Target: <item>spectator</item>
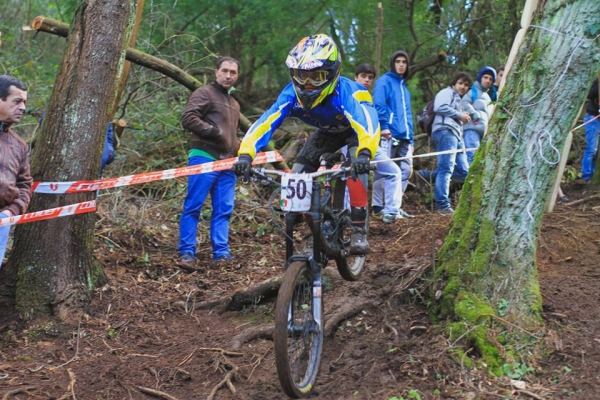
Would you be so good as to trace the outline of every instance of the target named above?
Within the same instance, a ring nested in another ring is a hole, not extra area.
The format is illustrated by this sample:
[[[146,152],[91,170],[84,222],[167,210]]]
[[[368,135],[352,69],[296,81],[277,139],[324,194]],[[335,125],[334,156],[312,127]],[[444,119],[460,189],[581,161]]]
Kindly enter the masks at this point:
[[[390,223],[396,220],[400,212],[400,204],[402,196],[401,171],[397,164],[389,160],[390,148],[389,141],[382,138],[379,143],[387,146],[380,145],[375,154],[374,161],[378,162],[373,181],[373,207],[374,215],[379,217],[392,216],[384,219],[384,223]],[[369,90],[376,76],[375,69],[369,64],[360,64],[355,71],[355,81],[363,85],[368,90]],[[367,182],[362,183],[367,187]]]
[[[14,77],[6,75],[0,75],[0,212],[0,218],[5,218],[25,213],[31,198],[31,187],[33,181],[30,172],[29,157],[28,153],[29,147],[18,135],[11,130],[11,126],[19,122],[26,108],[27,94],[27,88],[22,81]],[[10,225],[0,227],[0,265],[4,258],[10,231]]]
[[[376,72],[374,68],[370,64],[366,63],[361,63],[356,67],[355,72],[355,81],[364,86],[368,90],[370,91],[376,76]]]
[[[504,74],[505,68],[504,66],[500,66],[496,69],[497,73],[496,78],[493,84],[489,93],[491,101],[496,103],[498,94],[500,84],[502,80]]]
[[[378,115],[381,128],[381,137],[387,140],[393,139],[393,144],[391,148],[391,158],[407,158],[397,162],[401,170],[402,176],[402,192],[399,202],[402,206],[402,195],[405,191],[412,171],[412,158],[414,134],[411,100],[411,96],[406,84],[409,74],[409,57],[405,51],[397,51],[390,57],[390,72],[386,73],[376,80],[373,98]],[[397,215],[384,215],[384,222],[389,222],[401,218],[413,218],[414,216],[407,213],[400,208]]]
[[[581,183],[585,184],[589,184],[595,172],[596,162],[598,151],[598,145],[600,130],[600,120],[598,117],[600,107],[598,85],[598,79],[595,79],[588,93],[587,98],[586,114],[583,120],[585,124],[586,145],[582,160],[582,174]]]
[[[436,114],[433,124],[431,138],[437,152],[452,150],[461,150],[465,148],[462,138],[462,124],[468,123],[471,119],[468,113],[461,110],[461,98],[469,89],[472,83],[472,78],[468,73],[458,72],[453,78],[449,87],[441,90],[436,96],[434,102],[434,110]],[[455,212],[451,206],[449,197],[450,181],[452,179],[458,182],[463,182],[467,175],[469,166],[465,154],[461,152],[437,155],[437,171],[420,170],[417,174],[417,183],[435,181],[434,199],[438,213],[447,215],[451,215]]]
[[[190,97],[181,117],[182,127],[191,132],[188,166],[192,166],[224,159],[235,157],[239,147],[239,142],[237,137],[240,113],[240,106],[232,96],[239,71],[240,65],[236,58],[224,57],[218,60],[215,72],[216,76],[215,81],[194,91]],[[183,263],[195,262],[197,229],[201,208],[210,192],[212,202],[212,213],[210,227],[210,235],[213,261],[228,260],[232,258],[228,243],[229,235],[229,220],[234,207],[236,176],[232,171],[227,170],[193,175],[188,178],[188,188],[180,221],[180,229],[179,252]]]
[[[266,147],[273,133],[288,116],[296,117],[304,122],[317,128],[311,135],[297,157],[291,171],[296,173],[317,171],[321,154],[334,152],[351,143],[358,137],[357,153],[352,163],[353,174],[358,176],[369,172],[370,159],[375,155],[379,142],[380,132],[376,112],[372,105],[371,95],[363,86],[349,79],[340,76],[341,58],[336,44],[328,35],[318,34],[303,38],[289,53],[286,62],[292,80],[279,95],[276,101],[251,127],[243,138],[239,152],[239,158],[234,168],[238,175],[243,175],[245,181],[249,175],[252,160],[258,151]],[[360,180],[349,179],[347,183],[350,194],[353,231],[351,236],[350,251],[351,255],[363,255],[368,253],[370,249],[367,239],[366,222],[368,201],[366,188]]]
[[[487,129],[489,118],[488,107],[491,101],[488,92],[496,78],[496,73],[494,69],[486,66],[481,69],[478,74],[477,80],[468,92],[461,99],[462,109],[468,112],[472,120],[463,126],[464,141],[466,149],[477,149]],[[467,151],[467,161],[471,166],[475,154],[475,150]]]

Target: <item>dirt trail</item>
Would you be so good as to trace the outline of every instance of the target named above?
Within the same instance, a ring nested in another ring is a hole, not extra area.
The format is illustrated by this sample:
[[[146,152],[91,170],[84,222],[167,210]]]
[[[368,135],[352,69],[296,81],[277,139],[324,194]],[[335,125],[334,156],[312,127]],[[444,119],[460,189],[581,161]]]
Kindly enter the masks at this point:
[[[277,379],[271,340],[261,337],[241,345],[239,350],[231,351],[234,337],[249,328],[272,323],[274,301],[260,298],[241,310],[222,313],[206,310],[186,311],[175,304],[189,298],[197,302],[219,297],[280,274],[283,248],[278,231],[256,238],[256,231],[240,228],[233,237],[235,262],[213,265],[207,257],[197,264],[203,271],[189,274],[176,267],[173,243],[177,241],[163,232],[176,232],[176,223],[153,231],[147,230],[134,239],[122,229],[105,230],[97,245],[97,255],[106,268],[110,283],[97,289],[93,305],[81,321],[68,324],[49,319],[26,324],[15,319],[0,320],[0,396],[7,399],[207,399],[213,393],[215,399],[285,399]],[[419,216],[413,220],[402,220],[391,226],[373,220],[369,239],[373,249],[368,259],[368,269],[360,282],[344,282],[332,265],[326,269],[328,277],[324,295],[326,315],[352,303],[372,305],[342,323],[326,340],[314,399],[389,399],[393,398],[450,399],[588,399],[600,398],[600,310],[598,306],[600,287],[600,224],[595,200],[571,207],[562,205],[544,219],[538,258],[546,327],[547,356],[538,360],[536,371],[521,378],[528,386],[517,391],[508,378],[492,379],[481,371],[464,369],[452,351],[453,345],[431,324],[422,300],[420,281],[412,279],[432,264],[432,255],[441,244],[449,218],[427,212],[412,199],[407,210]],[[591,191],[565,187],[573,200],[591,195]],[[410,290],[400,291],[390,289],[410,284]],[[236,395],[227,387],[226,378],[233,376],[230,381]]]

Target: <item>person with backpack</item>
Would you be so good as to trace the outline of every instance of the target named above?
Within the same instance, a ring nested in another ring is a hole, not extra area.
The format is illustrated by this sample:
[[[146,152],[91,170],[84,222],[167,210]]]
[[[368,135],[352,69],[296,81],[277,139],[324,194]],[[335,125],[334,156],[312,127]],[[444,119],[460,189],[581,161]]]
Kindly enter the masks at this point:
[[[431,139],[436,151],[441,152],[452,150],[464,150],[462,126],[472,120],[469,113],[462,110],[461,98],[469,89],[473,81],[468,73],[460,72],[454,75],[449,87],[443,89],[437,93],[433,105],[435,116],[432,127]],[[420,186],[424,182],[435,182],[434,196],[437,212],[444,215],[450,215],[454,214],[449,197],[451,179],[458,182],[463,182],[468,173],[469,166],[464,152],[458,152],[449,154],[441,154],[437,156],[437,170],[433,171],[423,170],[417,171],[417,185]]]
[[[412,172],[412,158],[414,134],[411,100],[411,95],[406,84],[409,75],[409,55],[404,51],[400,50],[393,53],[390,59],[390,72],[386,73],[376,80],[373,96],[374,104],[377,111],[381,130],[381,137],[388,140],[392,139],[391,158],[409,157],[397,162],[402,172],[402,189],[399,200],[400,208],[397,214],[383,214],[383,223],[389,223],[402,218],[414,218],[414,216],[405,212],[401,207],[403,194],[408,184],[408,180]]]
[[[476,82],[471,86],[471,90],[466,92],[461,101],[463,110],[467,111],[471,115],[471,120],[463,126],[464,141],[466,149],[477,149],[487,129],[489,118],[488,107],[491,101],[488,91],[490,91],[496,78],[496,72],[493,67],[485,66],[479,71]],[[476,150],[470,150],[466,151],[468,164],[472,164]]]

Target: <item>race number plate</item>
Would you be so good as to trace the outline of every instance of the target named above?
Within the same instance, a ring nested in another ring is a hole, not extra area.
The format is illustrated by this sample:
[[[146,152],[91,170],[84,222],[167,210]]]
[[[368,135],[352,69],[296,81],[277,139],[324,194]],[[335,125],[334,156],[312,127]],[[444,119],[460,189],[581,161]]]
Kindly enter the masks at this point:
[[[282,210],[288,212],[304,212],[310,210],[312,194],[312,177],[308,176],[305,174],[287,174],[282,177],[281,185],[282,184],[280,205]]]

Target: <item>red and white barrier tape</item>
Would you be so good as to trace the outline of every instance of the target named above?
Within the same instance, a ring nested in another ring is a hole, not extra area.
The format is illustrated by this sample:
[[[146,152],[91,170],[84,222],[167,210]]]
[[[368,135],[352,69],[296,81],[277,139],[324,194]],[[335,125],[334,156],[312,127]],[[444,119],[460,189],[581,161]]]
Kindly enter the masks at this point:
[[[231,168],[238,158],[231,158],[225,160],[221,160],[189,167],[184,167],[168,170],[138,174],[128,176],[88,181],[62,182],[48,182],[34,183],[31,190],[37,193],[48,193],[53,194],[85,192],[149,182],[159,180],[169,179],[203,173],[225,170]],[[7,226],[32,222],[92,212],[96,211],[96,200],[79,203],[0,219],[0,226]],[[283,161],[280,155],[276,150],[264,153],[258,153],[252,164]]]
[[[150,182],[159,180],[163,180],[204,173],[225,170],[231,168],[237,160],[237,157],[191,166],[189,166],[160,171],[137,174],[127,176],[87,181],[59,182],[34,182],[32,186],[32,192],[37,193],[55,194],[85,192]],[[252,164],[259,164],[282,161],[281,155],[276,151],[271,151],[257,154]]]
[[[393,158],[390,158],[391,161],[399,161],[408,159],[417,158],[431,157],[441,155],[459,153],[465,153],[468,151],[476,151],[478,148],[465,148],[463,149],[455,149],[428,153],[409,156]],[[371,161],[372,164],[376,164],[382,162],[386,161]]]
[[[21,224],[56,218],[73,215],[81,214],[96,211],[96,200],[89,201],[61,207],[24,214],[0,219],[0,226],[8,226],[17,224]]]

